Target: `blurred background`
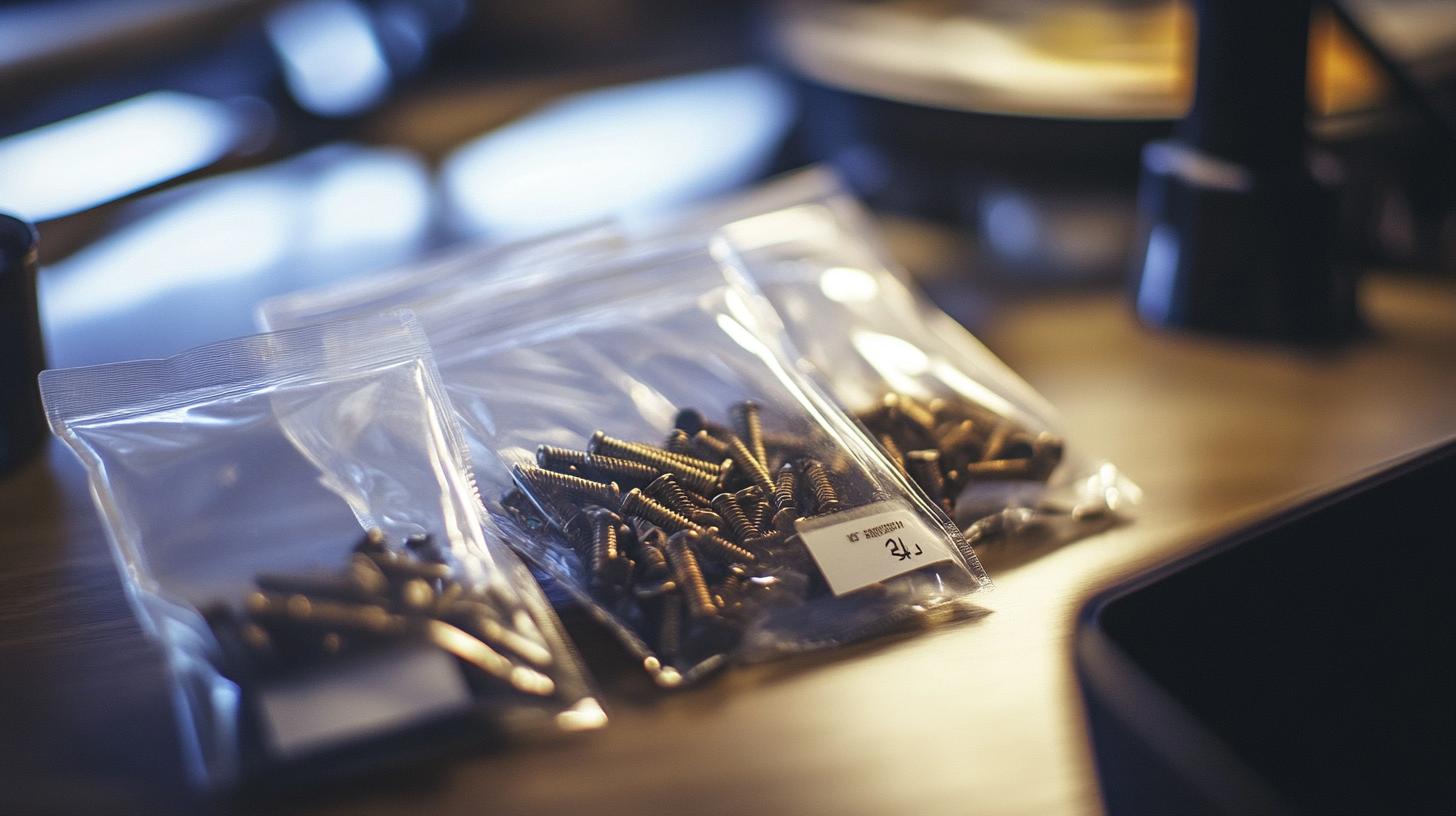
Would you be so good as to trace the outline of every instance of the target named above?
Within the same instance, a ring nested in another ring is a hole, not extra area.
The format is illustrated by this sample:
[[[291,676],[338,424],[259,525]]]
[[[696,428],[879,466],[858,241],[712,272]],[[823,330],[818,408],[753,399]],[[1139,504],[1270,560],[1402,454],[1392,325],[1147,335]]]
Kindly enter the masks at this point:
[[[815,161],[829,164],[880,213],[890,246],[952,313],[973,324],[986,303],[1022,292],[1077,292],[1124,285],[1134,247],[1139,154],[1145,142],[1167,137],[1192,98],[1194,22],[1186,4],[1164,0],[532,0],[37,0],[0,4],[0,208],[37,223],[41,234],[40,304],[52,368],[153,356],[253,331],[252,308],[263,297],[391,267],[460,241],[504,241],[613,217],[647,216]],[[1337,17],[1318,5],[1310,33],[1311,166],[1342,193],[1340,254],[1350,264],[1456,277],[1456,191],[1451,144],[1400,100],[1387,70]],[[1346,0],[1350,16],[1446,116],[1456,109],[1456,4],[1445,0]]]

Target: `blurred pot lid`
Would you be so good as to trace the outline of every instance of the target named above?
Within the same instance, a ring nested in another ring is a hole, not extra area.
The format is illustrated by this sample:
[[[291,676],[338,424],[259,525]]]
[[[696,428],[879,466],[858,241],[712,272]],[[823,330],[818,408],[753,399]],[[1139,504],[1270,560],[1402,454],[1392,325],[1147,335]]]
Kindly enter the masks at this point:
[[[780,0],[771,10],[773,43],[779,55],[795,70],[818,83],[863,94],[953,110],[1078,119],[1171,119],[1181,117],[1191,100],[1195,28],[1191,7],[1177,0],[1125,0],[1119,3],[1073,0]],[[1451,74],[1456,58],[1456,4],[1447,0],[1364,0],[1350,4],[1351,10],[1389,51],[1425,80]],[[1323,116],[1378,108],[1390,95],[1377,67],[1326,13],[1317,13],[1311,28],[1311,106]]]

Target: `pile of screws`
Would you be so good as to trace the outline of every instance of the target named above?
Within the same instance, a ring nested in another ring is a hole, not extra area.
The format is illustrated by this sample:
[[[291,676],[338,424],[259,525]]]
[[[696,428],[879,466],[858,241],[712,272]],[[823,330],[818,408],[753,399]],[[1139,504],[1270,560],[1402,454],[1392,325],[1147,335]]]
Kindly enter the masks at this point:
[[[556,685],[545,672],[554,659],[529,612],[491,588],[476,592],[458,581],[446,555],[429,535],[410,536],[401,550],[390,549],[381,530],[372,528],[355,547],[347,568],[342,573],[261,574],[254,578],[259,590],[246,595],[241,614],[225,603],[203,612],[230,658],[231,670],[256,676],[293,673],[344,656],[412,639],[432,643],[459,658],[470,670],[465,673],[478,693],[504,685],[531,695],[550,696]]]
[[[956,498],[972,482],[1001,481],[1046,481],[1062,460],[1063,441],[1048,432],[1034,434],[1015,423],[967,399],[933,399],[923,404],[903,394],[890,393],[873,407],[855,415],[879,442],[891,460],[953,518]]]
[[[517,466],[513,473],[518,486],[501,503],[527,530],[557,530],[577,552],[596,600],[641,636],[663,661],[684,667],[730,651],[741,637],[745,623],[765,604],[795,603],[830,591],[796,529],[798,519],[845,509],[844,488],[855,483],[852,469],[836,460],[827,464],[811,456],[815,445],[806,437],[765,433],[757,404],[748,400],[731,408],[732,427],[712,422],[692,408],[679,412],[674,428],[662,445],[623,441],[597,430],[583,451],[540,445],[536,467]]]

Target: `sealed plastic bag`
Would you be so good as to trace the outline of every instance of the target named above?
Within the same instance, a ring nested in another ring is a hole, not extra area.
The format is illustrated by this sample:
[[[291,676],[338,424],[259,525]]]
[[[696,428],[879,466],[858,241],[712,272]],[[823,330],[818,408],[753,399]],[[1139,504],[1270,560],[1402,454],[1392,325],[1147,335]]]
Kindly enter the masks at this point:
[[[447,301],[461,290],[488,281],[510,279],[527,286],[536,279],[552,277],[564,269],[577,269],[620,253],[626,248],[619,230],[608,222],[503,244],[473,243],[449,249],[402,267],[319,288],[286,294],[264,301],[258,311],[258,322],[265,331],[278,331],[338,319],[408,308],[420,312]]]
[[[553,615],[523,565],[486,530],[460,436],[421,331],[413,316],[402,312],[207,345],[171,358],[44,372],[40,384],[53,431],[83,460],[126,587],[141,625],[164,648],[183,736],[197,781],[215,788],[243,782],[298,782],[494,735],[595,727],[605,720]]]
[[[547,287],[554,291],[654,266],[649,258],[703,244],[719,230],[732,250],[723,260],[751,276],[771,301],[803,359],[834,397],[864,423],[888,456],[977,541],[1032,526],[1052,529],[1052,535],[1070,539],[1100,529],[1135,504],[1141,492],[1111,464],[1088,454],[1075,440],[1065,444],[1052,407],[959,324],[932,304],[879,245],[870,218],[827,169],[809,169],[651,223],[624,224],[616,240],[601,234],[597,252],[555,259],[552,263],[499,266],[440,279],[428,297],[400,290],[401,301],[371,305],[407,305],[423,313],[433,338],[452,330],[457,303],[471,303],[489,289],[499,298]],[[268,301],[260,311],[264,324],[274,328],[297,325],[317,316],[294,299]],[[340,302],[340,296],[324,291],[313,302]]]
[[[932,607],[952,603],[990,584],[956,527],[897,471],[854,423],[796,369],[776,317],[753,286],[701,249],[654,254],[649,262],[626,262],[531,290],[480,286],[421,318],[434,344],[443,380],[470,442],[482,494],[523,554],[619,636],[660,684],[670,686],[694,679],[734,659],[751,660],[843,644],[918,620]]]
[[[677,232],[699,232],[719,223],[738,264],[757,282],[783,319],[792,340],[838,401],[862,421],[893,460],[977,540],[1018,524],[1059,522],[1068,536],[1093,529],[1137,501],[1141,492],[1112,465],[1063,443],[1054,408],[960,325],[932,304],[878,245],[868,215],[828,171],[814,169],[793,174],[737,197],[704,207],[665,228]]]

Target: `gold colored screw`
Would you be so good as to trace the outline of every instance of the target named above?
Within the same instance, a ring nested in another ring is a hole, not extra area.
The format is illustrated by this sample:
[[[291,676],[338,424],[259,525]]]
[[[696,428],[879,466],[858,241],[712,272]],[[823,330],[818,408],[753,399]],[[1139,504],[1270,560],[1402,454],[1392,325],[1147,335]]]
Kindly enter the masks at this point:
[[[760,406],[755,402],[749,400],[734,405],[729,412],[737,426],[738,435],[759,464],[766,469],[768,464],[761,423]]]
[[[713,602],[700,567],[689,545],[696,542],[701,536],[694,530],[682,530],[668,537],[666,556],[672,565],[688,606],[689,614],[694,617],[702,617],[716,614],[717,610]]]
[[[660,471],[674,474],[686,488],[705,494],[715,493],[717,486],[726,474],[726,468],[711,469],[711,465],[688,456],[676,454],[650,446],[627,442],[609,437],[604,432],[598,431],[593,436],[588,450],[594,454],[637,461],[655,467]]]
[[[514,472],[518,481],[535,488],[538,492],[552,489],[591,501],[596,504],[607,507],[619,507],[622,499],[620,490],[615,482],[605,484],[578,477],[537,468],[515,465]]]
[[[803,472],[815,501],[815,513],[821,513],[835,512],[842,508],[836,492],[821,463],[814,460],[806,460],[803,464]]]

